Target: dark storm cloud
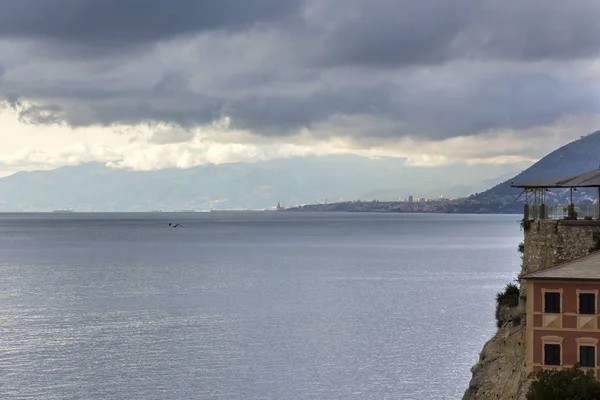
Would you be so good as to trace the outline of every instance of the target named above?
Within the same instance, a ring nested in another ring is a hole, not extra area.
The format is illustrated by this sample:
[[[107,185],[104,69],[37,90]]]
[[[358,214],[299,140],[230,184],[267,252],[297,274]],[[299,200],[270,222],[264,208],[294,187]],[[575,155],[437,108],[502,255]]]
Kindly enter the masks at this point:
[[[473,12],[477,7],[477,2],[470,0],[440,1],[412,1],[382,0],[371,3],[356,1],[346,8],[343,1],[328,1],[321,11],[324,15],[322,21],[315,24],[315,34],[319,35],[322,41],[318,52],[312,55],[315,62],[321,62],[326,65],[386,65],[390,66],[438,63],[462,54],[452,53],[451,45],[454,39],[472,22]]]
[[[240,128],[252,129],[268,135],[280,135],[285,132],[294,132],[301,128],[311,128],[316,124],[336,115],[371,117],[387,122],[387,130],[367,129],[359,134],[393,137],[407,134],[432,139],[443,139],[458,135],[478,133],[501,127],[523,129],[537,125],[552,124],[558,116],[581,113],[595,113],[598,109],[599,103],[597,94],[588,85],[562,81],[545,74],[526,74],[519,76],[499,73],[463,87],[461,91],[456,91],[452,88],[426,87],[420,82],[398,84],[352,85],[336,90],[318,90],[301,97],[279,97],[246,98],[232,104],[227,113]]]
[[[61,44],[97,45],[118,48],[168,39],[178,35],[194,33],[218,29],[240,29],[257,23],[282,20],[291,13],[298,9],[298,2],[275,0],[254,0],[248,1],[230,0],[36,0],[0,0],[0,37],[9,38],[19,38],[49,41]]]
[[[467,58],[510,60],[532,60],[592,57],[600,53],[600,25],[597,21],[600,10],[600,3],[592,0],[582,0],[571,2],[556,0],[529,0],[514,2],[506,2],[499,0],[458,0],[448,1],[382,0],[371,2],[363,1],[329,0],[320,10],[324,15],[315,28],[322,40],[320,51],[314,55],[326,65],[342,65],[391,66],[440,63],[451,60]]]
[[[245,129],[256,129],[265,134],[275,135],[287,132],[293,132],[302,128],[310,128],[314,122],[325,121],[329,116],[337,114],[356,115],[391,115],[393,111],[390,102],[392,87],[380,85],[368,86],[349,85],[336,90],[330,89],[313,91],[303,96],[265,96],[261,97],[251,96],[234,102],[229,106],[228,113],[238,127]]]
[[[600,24],[596,22],[600,11],[600,3],[594,0],[577,0],[570,2],[558,0],[527,0],[516,2],[505,2],[497,0],[372,0],[171,0],[0,0],[0,37],[40,40],[66,45],[77,45],[84,54],[90,54],[89,45],[108,51],[168,39],[179,35],[200,33],[220,29],[244,29],[260,23],[279,23],[286,33],[300,37],[309,42],[305,48],[307,58],[317,62],[336,65],[401,65],[419,63],[437,63],[463,57],[490,57],[502,59],[530,59],[588,57],[599,53]]]
[[[473,134],[499,128],[525,129],[533,126],[551,124],[560,116],[582,113],[596,113],[600,103],[597,95],[592,88],[585,84],[561,80],[544,73],[540,74],[524,73],[519,75],[499,73],[487,77],[475,84],[465,85],[460,91],[448,89],[423,90],[417,87],[406,87],[403,95],[397,96],[394,103],[395,112],[389,117],[410,127],[413,133],[432,138],[447,138],[463,134]]]
[[[70,101],[62,102],[60,107],[45,107],[41,113],[37,105],[31,112],[21,111],[28,121],[38,123],[55,122],[62,119],[74,126],[111,123],[134,124],[142,121],[161,122],[186,128],[207,124],[226,116],[231,117],[233,128],[248,129],[265,136],[278,136],[294,134],[303,128],[314,128],[334,117],[342,115],[369,119],[372,125],[359,131],[351,130],[340,132],[347,135],[359,135],[391,138],[406,135],[440,140],[459,135],[474,134],[504,127],[522,130],[532,126],[552,124],[558,117],[580,113],[596,113],[599,104],[597,94],[588,85],[559,80],[547,74],[527,74],[516,76],[500,73],[462,87],[461,91],[433,86],[426,87],[419,81],[396,84],[352,84],[336,89],[319,89],[302,94],[252,95],[234,99],[224,96],[209,96],[193,93],[184,89],[185,79],[178,76],[167,76],[150,90],[122,92],[117,100],[108,92],[101,96],[86,95],[83,104]],[[83,91],[78,91],[78,97],[84,98]]]
[[[525,0],[517,2],[483,0],[212,0],[0,0],[0,40],[33,42],[35,51],[48,44],[41,59],[34,52],[21,63],[7,63],[0,52],[0,65],[18,65],[6,68],[0,87],[0,95],[34,101],[32,107],[21,105],[25,121],[44,123],[64,121],[72,125],[160,122],[187,127],[208,124],[223,117],[231,117],[233,126],[269,136],[288,135],[345,116],[381,121],[383,128],[366,129],[362,134],[389,137],[416,135],[437,139],[501,128],[523,129],[552,123],[566,115],[598,112],[598,97],[590,85],[575,78],[576,61],[600,55],[600,25],[595,21],[600,12],[600,1]],[[145,45],[163,42],[162,53]],[[99,57],[112,52],[119,53],[120,58]],[[177,133],[174,140],[185,140],[189,136]],[[142,53],[131,54],[125,50],[134,48]]]
[[[532,60],[589,58],[597,56],[600,52],[600,25],[597,20],[600,13],[600,3],[594,0],[578,0],[567,2],[556,0],[531,0],[508,3],[490,0],[483,2],[474,22],[466,32],[469,36],[468,40],[464,40],[463,45],[469,51],[471,45],[484,56],[502,59]]]

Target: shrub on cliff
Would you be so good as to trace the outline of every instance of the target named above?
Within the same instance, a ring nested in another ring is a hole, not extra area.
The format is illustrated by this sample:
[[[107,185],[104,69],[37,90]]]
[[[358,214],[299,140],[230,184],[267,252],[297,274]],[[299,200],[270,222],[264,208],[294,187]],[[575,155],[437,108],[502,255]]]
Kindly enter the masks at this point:
[[[502,326],[503,322],[504,322],[501,317],[501,313],[502,307],[514,307],[518,305],[520,291],[518,286],[512,283],[510,283],[505,286],[504,291],[497,293],[496,298],[496,308],[495,315],[498,328]]]
[[[503,292],[498,293],[496,297],[497,303],[503,303],[509,300],[509,301],[516,300],[518,301],[519,292],[519,288],[516,284],[512,283],[508,283],[505,287]]]
[[[529,400],[585,400],[600,399],[600,382],[597,381],[592,371],[584,372],[577,365],[571,368],[562,370],[543,370],[535,375],[535,380],[531,383],[525,399]]]

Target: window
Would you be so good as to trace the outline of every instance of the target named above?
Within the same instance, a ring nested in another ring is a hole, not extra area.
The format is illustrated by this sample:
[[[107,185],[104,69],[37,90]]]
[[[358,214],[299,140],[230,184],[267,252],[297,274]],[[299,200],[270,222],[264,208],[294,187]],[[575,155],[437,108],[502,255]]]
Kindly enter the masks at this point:
[[[560,292],[544,292],[544,313],[560,313]]]
[[[560,348],[561,348],[560,344],[544,344],[544,365],[560,365]]]
[[[581,346],[579,347],[580,355],[580,365],[583,367],[595,367],[595,347],[593,346]]]
[[[579,293],[579,314],[594,314],[596,313],[595,309],[596,297],[594,293]]]

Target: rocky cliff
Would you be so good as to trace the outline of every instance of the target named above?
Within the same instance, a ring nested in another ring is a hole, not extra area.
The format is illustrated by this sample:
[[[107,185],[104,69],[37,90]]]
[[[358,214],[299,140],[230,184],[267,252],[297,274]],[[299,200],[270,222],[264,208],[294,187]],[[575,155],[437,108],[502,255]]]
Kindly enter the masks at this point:
[[[463,400],[524,399],[526,388],[525,357],[525,326],[521,322],[519,306],[510,308],[504,308],[501,313],[501,326],[496,333],[484,346],[478,362],[471,370],[473,375],[468,388],[463,396]]]

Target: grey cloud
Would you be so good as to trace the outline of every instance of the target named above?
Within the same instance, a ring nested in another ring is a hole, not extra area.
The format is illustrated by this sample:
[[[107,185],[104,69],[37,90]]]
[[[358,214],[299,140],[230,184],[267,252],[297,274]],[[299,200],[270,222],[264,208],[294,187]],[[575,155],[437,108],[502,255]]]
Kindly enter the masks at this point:
[[[186,128],[207,124],[223,117],[223,106],[219,99],[196,97],[193,103],[183,100],[157,101],[136,99],[131,101],[125,100],[90,102],[92,111],[86,114],[76,112],[79,108],[78,104],[69,103],[65,108],[70,110],[68,122],[76,126],[83,126],[93,124],[99,124],[103,125],[116,123],[129,124],[162,122]]]
[[[600,13],[600,3],[593,0],[579,0],[571,2],[556,0],[528,0],[507,4],[501,1],[488,1],[483,2],[476,15],[476,19],[466,32],[465,37],[469,36],[469,40],[462,43],[464,48],[487,57],[502,59],[531,60],[588,58],[597,56],[600,52],[600,25],[597,20]]]
[[[65,122],[75,126],[98,124],[162,122],[185,128],[208,124],[225,116],[231,117],[233,126],[265,136],[291,135],[303,128],[313,128],[340,120],[340,115],[372,122],[372,127],[363,126],[361,131],[332,126],[330,133],[387,138],[410,135],[439,139],[503,128],[521,129],[550,124],[568,114],[596,114],[600,100],[589,84],[576,79],[578,64],[569,62],[600,55],[600,25],[595,22],[600,3],[590,0],[574,2],[530,0],[509,3],[489,0],[420,1],[414,0],[268,0],[246,1],[80,0],[0,0],[0,37],[56,44],[45,49],[50,59],[33,54],[25,65],[15,64],[3,75],[0,96],[30,100],[35,104],[21,109],[23,120],[35,123]],[[64,58],[64,45],[74,53],[120,52],[118,57]],[[160,142],[189,140],[189,135],[179,133],[151,139]],[[121,51],[163,41],[160,49],[147,47],[135,54]]]
[[[413,134],[431,137],[444,138],[466,134],[472,134],[498,128],[506,127],[516,129],[523,129],[539,125],[551,124],[562,116],[573,114],[596,113],[600,102],[594,90],[585,84],[562,80],[545,73],[526,73],[520,74],[496,73],[484,78],[466,83],[457,88],[415,87],[414,83],[404,87],[394,99],[394,108],[397,112],[394,117],[408,126]]]
[[[235,125],[241,128],[254,130],[266,135],[280,135],[288,133],[293,133],[302,128],[309,128],[315,123],[327,120],[331,116],[336,114],[359,115],[390,115],[392,111],[390,104],[390,99],[392,88],[380,85],[368,86],[349,85],[339,89],[326,89],[313,91],[303,96],[278,96],[248,97],[232,103],[226,113],[231,116]]]
[[[575,2],[566,2],[559,0],[528,0],[516,2],[465,0],[444,1],[384,0],[369,2],[338,0],[322,0],[319,9],[326,17],[320,16],[312,25],[314,34],[318,36],[321,43],[317,51],[311,54],[315,62],[333,66],[352,65],[394,67],[410,65],[437,64],[458,59],[538,60],[553,59],[586,58],[600,55],[600,26],[597,22],[597,17],[600,13],[600,3],[593,0],[582,0]]]
[[[307,61],[322,65],[394,66],[443,63],[450,60],[468,58],[530,60],[590,57],[600,53],[600,26],[595,19],[600,13],[600,3],[594,0],[567,2],[560,0],[525,0],[517,2],[506,2],[494,0],[375,0],[371,1],[355,0],[177,0],[170,1],[158,0],[0,0],[0,38],[33,40],[53,44],[74,55],[92,56],[96,53],[105,54],[186,35],[222,30],[238,30],[263,24],[277,25],[282,34],[297,38],[294,42]],[[51,56],[52,49],[42,48],[37,49]]]
[[[252,129],[265,134],[281,134],[327,121],[334,115],[362,116],[371,120],[385,121],[385,129],[366,128],[356,134],[365,136],[394,137],[409,135],[437,139],[444,139],[459,135],[469,135],[504,127],[523,129],[539,125],[549,125],[562,116],[573,114],[593,114],[599,109],[600,100],[593,89],[584,84],[560,80],[545,74],[527,74],[516,76],[500,73],[466,83],[458,91],[454,88],[428,87],[425,82],[407,82],[396,84],[380,85],[347,86],[340,90],[318,91],[299,98],[269,98],[255,99],[249,98],[235,104],[229,114],[245,128]],[[340,128],[336,133],[345,132]]]
[[[175,75],[167,75],[150,90],[123,92],[119,99],[108,96],[87,97],[84,107],[73,98],[61,100],[54,109],[44,108],[46,118],[54,110],[67,117],[67,122],[74,125],[117,123],[162,122],[187,128],[207,124],[226,116],[231,117],[233,126],[267,136],[291,135],[303,128],[312,128],[335,119],[338,114],[371,120],[372,127],[364,127],[359,131],[340,127],[330,133],[388,138],[403,136],[416,136],[439,140],[459,135],[469,135],[505,127],[523,129],[539,125],[549,125],[562,116],[581,113],[593,114],[597,111],[600,101],[593,89],[584,84],[556,78],[548,74],[518,74],[496,73],[465,82],[458,89],[452,86],[443,88],[418,80],[409,80],[386,84],[348,84],[338,88],[321,88],[303,93],[273,95],[265,93],[240,97],[210,96],[194,93],[186,89],[186,78]],[[27,114],[37,116],[37,109]]]
[[[23,123],[44,125],[61,123],[65,121],[65,117],[61,115],[62,109],[56,105],[50,104],[48,105],[33,105],[21,108],[19,114],[19,120]]]
[[[346,11],[349,15],[338,11],[344,9],[344,0],[326,0],[322,11],[326,17],[314,27],[313,33],[321,38],[321,44],[311,56],[314,62],[328,65],[399,66],[403,65],[439,63],[460,55],[451,53],[451,43],[470,23],[472,14],[477,2],[472,0],[440,1],[427,1],[383,0],[372,2],[354,1]]]
[[[161,131],[155,132],[152,136],[149,141],[156,144],[168,144],[188,142],[194,137],[194,133],[192,131],[183,129],[174,128],[166,131]]]
[[[42,0],[0,0],[0,37],[8,38],[42,40],[61,45],[79,45],[80,51],[87,51],[86,46],[95,46],[108,51],[168,39],[179,35],[190,34],[219,29],[241,29],[262,22],[278,21],[295,12],[299,6],[298,1],[264,0],[241,1],[235,0],[170,0]]]
[[[232,90],[261,88],[274,82],[281,82],[285,81],[283,74],[279,71],[271,69],[266,69],[262,70],[244,72],[227,77],[222,84],[222,88]]]
[[[38,125],[62,123],[66,121],[63,111],[60,106],[53,104],[46,104],[42,105],[36,104],[28,104],[22,103],[17,95],[9,94],[0,102],[0,108],[8,108],[17,112],[17,116],[20,122],[28,124]]]

